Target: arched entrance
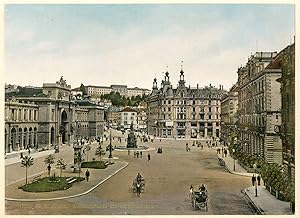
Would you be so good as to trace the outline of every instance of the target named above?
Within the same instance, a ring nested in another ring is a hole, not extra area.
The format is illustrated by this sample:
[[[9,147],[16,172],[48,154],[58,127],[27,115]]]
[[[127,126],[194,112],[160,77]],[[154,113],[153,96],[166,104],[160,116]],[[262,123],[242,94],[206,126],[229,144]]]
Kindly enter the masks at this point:
[[[22,136],[23,132],[22,134],[22,128],[19,128],[18,133],[18,141],[20,149],[24,148],[23,147],[22,142]]]
[[[33,143],[36,148],[38,148],[37,143],[37,129],[35,126],[34,131],[34,137],[33,135],[34,139],[33,137]]]
[[[32,129],[30,126],[29,131],[29,137],[28,142],[29,148],[32,148]]]
[[[17,150],[16,145],[16,130],[17,129],[13,128],[11,130],[11,140],[10,144],[11,142],[12,151]]]
[[[54,127],[51,128],[50,139],[50,144],[53,145],[54,145]]]
[[[60,129],[60,133],[62,137],[62,142],[64,145],[67,141],[67,127],[66,129],[68,121],[67,120],[67,114],[65,110],[64,110],[61,115],[61,122]]]
[[[28,148],[27,140],[28,136],[27,128],[25,126],[24,131],[23,137],[24,135],[23,139],[23,143],[24,149]]]

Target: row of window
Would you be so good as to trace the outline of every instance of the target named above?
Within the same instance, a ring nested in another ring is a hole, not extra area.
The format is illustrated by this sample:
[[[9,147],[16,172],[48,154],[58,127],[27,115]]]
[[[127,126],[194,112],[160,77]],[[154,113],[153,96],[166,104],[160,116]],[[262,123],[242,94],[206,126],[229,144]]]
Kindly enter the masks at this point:
[[[124,116],[129,116],[127,115],[136,116],[136,113],[132,112],[134,113],[130,113],[124,112],[124,114],[123,112]]]
[[[34,109],[17,109],[13,108],[9,110],[10,117],[6,117],[13,121],[24,121],[22,120],[29,121],[37,121],[38,119],[38,111]]]
[[[191,117],[191,119],[196,120],[198,119],[202,120],[207,119],[209,120],[214,119],[218,119],[216,120],[220,119],[220,115],[206,115],[206,116],[203,114],[199,114],[199,116],[195,114],[192,114]],[[161,119],[166,120],[171,120],[172,118],[171,114],[161,114]],[[176,116],[178,120],[182,120],[187,119],[187,118],[186,114],[177,114],[177,116]]]
[[[199,104],[204,104],[213,105],[211,104],[219,105],[219,100],[204,100],[200,99],[202,100],[176,100],[176,101],[174,100],[175,103],[179,105],[183,105],[190,104],[194,105]],[[164,105],[169,104],[167,105],[173,104],[173,100],[163,100],[160,102]]]
[[[186,111],[186,107],[176,107],[176,111],[179,113],[185,113]],[[163,107],[162,110],[164,112],[168,111],[169,113],[171,110],[171,108],[169,107]],[[205,112],[205,108],[204,107],[200,107],[199,111],[203,113]],[[208,112],[212,112],[212,107],[208,107]],[[192,109],[192,112],[196,112],[196,108],[194,106]],[[219,107],[215,107],[215,111],[218,112],[219,112]]]
[[[256,116],[241,115],[240,118],[240,120],[241,124],[246,125],[259,126],[263,126],[267,125],[265,123],[265,117],[263,116],[258,115]]]
[[[253,82],[250,84],[245,88],[241,90],[239,94],[241,98],[242,99],[251,98],[251,96],[261,92],[265,90],[265,83],[264,79],[260,79],[260,80]]]

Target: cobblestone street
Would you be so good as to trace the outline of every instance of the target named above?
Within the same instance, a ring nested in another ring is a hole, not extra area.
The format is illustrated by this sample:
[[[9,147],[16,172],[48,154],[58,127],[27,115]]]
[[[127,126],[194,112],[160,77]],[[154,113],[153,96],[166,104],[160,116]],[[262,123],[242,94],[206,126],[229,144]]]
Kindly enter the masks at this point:
[[[163,147],[163,154],[158,154],[154,151],[150,152],[151,160],[147,161],[147,152],[144,152],[142,158],[134,158],[132,152],[129,157],[126,151],[115,151],[113,155],[119,157],[119,161],[129,162],[127,167],[88,194],[80,197],[63,200],[36,202],[20,202],[6,201],[6,208],[7,214],[114,214],[118,215],[127,214],[147,214],[151,215],[172,214],[252,214],[252,210],[244,199],[240,189],[250,186],[250,178],[229,174],[223,168],[218,165],[216,150],[205,147],[202,151],[200,148],[191,146],[191,142],[189,142],[191,149],[190,153],[185,151],[185,145],[186,141],[182,140],[155,140],[154,143],[148,143],[153,147]],[[194,212],[189,196],[189,188],[192,183],[197,187],[203,183],[206,185],[209,193],[208,212],[198,210]],[[139,171],[146,180],[145,192],[139,197],[132,193],[131,184],[137,173]]]

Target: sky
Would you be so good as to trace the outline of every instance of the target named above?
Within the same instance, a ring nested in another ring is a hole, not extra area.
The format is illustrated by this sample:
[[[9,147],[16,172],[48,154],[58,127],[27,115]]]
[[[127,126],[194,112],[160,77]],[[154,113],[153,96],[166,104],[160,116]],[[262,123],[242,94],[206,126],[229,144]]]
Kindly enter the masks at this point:
[[[13,5],[6,4],[4,10],[4,51],[5,65],[4,82],[10,84],[40,86],[44,83],[54,83],[62,76],[72,88],[79,87],[81,83],[85,85],[106,86],[113,84],[122,84],[130,87],[151,88],[155,76],[160,83],[166,70],[170,73],[170,80],[173,87],[177,87],[182,60],[186,84],[196,88],[197,84],[201,87],[211,84],[217,87],[221,84],[228,90],[237,80],[237,67],[245,65],[249,56],[257,51],[279,51],[291,43],[295,34],[295,5],[281,4],[182,4],[148,4],[75,5],[44,5],[23,4]]]

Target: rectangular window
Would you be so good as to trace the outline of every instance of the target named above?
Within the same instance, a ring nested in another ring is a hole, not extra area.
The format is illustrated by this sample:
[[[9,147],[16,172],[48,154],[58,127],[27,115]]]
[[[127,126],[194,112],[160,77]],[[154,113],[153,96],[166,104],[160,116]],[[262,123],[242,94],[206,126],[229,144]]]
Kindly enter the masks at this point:
[[[15,109],[11,109],[11,120],[14,120],[15,114]]]
[[[21,109],[19,109],[19,113],[18,118],[20,120],[22,120],[22,115],[21,117],[22,113],[21,115]]]
[[[51,120],[54,121],[55,120],[54,117],[55,110],[53,109],[52,108],[51,116]],[[77,114],[77,116],[78,116],[78,115]]]

